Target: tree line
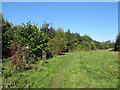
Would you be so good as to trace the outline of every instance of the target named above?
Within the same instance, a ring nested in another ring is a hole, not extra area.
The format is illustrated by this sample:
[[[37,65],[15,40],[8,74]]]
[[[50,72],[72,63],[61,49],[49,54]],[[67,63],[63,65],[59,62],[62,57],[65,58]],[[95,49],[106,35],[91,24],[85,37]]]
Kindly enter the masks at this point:
[[[26,24],[22,23],[22,25],[14,25],[10,22],[4,19],[2,15],[2,58],[7,58],[12,57],[13,66],[15,64],[16,64],[16,68],[20,66],[21,65],[23,65],[23,68],[25,68],[25,65],[28,64],[34,63],[40,59],[40,60],[53,57],[55,55],[59,55],[63,54],[63,52],[82,51],[82,50],[87,51],[89,50],[104,49],[114,48],[115,45],[115,50],[119,49],[118,45],[120,46],[120,44],[117,43],[119,42],[118,38],[116,43],[117,44],[115,44],[109,40],[104,42],[100,42],[92,39],[90,36],[86,35],[82,36],[78,33],[72,33],[69,28],[66,33],[63,31],[65,30],[60,27],[56,30],[54,29],[50,23],[44,22],[42,25],[42,27],[40,27],[36,24],[34,24],[32,25],[30,21]],[[19,62],[18,66],[16,63],[18,63]],[[120,34],[119,37],[120,39]],[[22,69],[22,66],[21,67]]]
[[[70,29],[66,32],[63,31],[65,30],[60,27],[56,30],[49,24],[45,22],[42,26],[42,27],[38,28],[38,26],[34,24],[33,26],[30,21],[25,25],[23,22],[21,26],[19,25],[12,26],[14,25],[3,18],[2,21],[2,43],[3,57],[10,57],[10,46],[14,43],[16,42],[19,46],[20,43],[22,47],[23,46],[24,49],[26,45],[27,46],[31,47],[31,56],[32,54],[36,56],[42,57],[42,51],[45,51],[47,55],[48,54],[54,55],[55,54],[61,54],[63,52],[70,52],[74,50],[87,50],[92,49],[90,50],[103,49],[114,48],[114,42],[112,42],[109,40],[104,42],[100,42],[92,39],[92,38],[87,35],[82,36],[81,37],[79,33],[71,33]]]

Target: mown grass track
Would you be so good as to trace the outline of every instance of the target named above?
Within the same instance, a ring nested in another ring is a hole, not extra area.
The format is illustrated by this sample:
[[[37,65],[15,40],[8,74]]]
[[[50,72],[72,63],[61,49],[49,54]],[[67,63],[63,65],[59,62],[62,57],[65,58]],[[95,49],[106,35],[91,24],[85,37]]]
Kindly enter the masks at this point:
[[[88,51],[81,51],[68,53],[64,53],[64,55],[60,55],[56,56],[55,57],[48,60],[47,59],[46,68],[43,64],[42,66],[42,70],[39,71],[38,68],[36,69],[34,68],[30,70],[19,73],[18,73],[7,78],[3,78],[3,84],[4,86],[10,83],[8,82],[11,81],[15,82],[15,84],[13,84],[9,87],[11,88],[15,88],[13,87],[20,88],[26,87],[35,88],[117,88],[118,86],[118,69],[117,52],[115,52],[107,50],[98,50],[91,53],[86,52]],[[40,62],[39,62],[34,66],[36,67],[40,67]]]

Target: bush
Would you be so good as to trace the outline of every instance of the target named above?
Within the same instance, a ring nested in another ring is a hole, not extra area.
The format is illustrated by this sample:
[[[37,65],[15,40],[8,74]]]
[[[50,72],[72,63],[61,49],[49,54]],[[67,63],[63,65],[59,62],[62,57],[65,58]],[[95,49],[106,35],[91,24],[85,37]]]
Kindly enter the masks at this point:
[[[6,58],[8,59],[4,58],[2,59],[2,63],[5,63],[11,61],[11,56],[10,58]]]
[[[82,51],[83,50],[83,46],[80,44],[78,44],[75,48],[74,46],[74,50],[77,51]]]
[[[91,41],[90,46],[92,50],[96,50],[96,46],[94,42],[92,42]]]

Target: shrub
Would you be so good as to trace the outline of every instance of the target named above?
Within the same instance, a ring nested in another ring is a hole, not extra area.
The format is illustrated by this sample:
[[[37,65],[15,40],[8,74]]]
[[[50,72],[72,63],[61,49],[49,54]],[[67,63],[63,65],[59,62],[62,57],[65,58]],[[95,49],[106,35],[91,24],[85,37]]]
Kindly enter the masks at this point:
[[[83,50],[83,46],[80,44],[78,44],[75,48],[74,46],[74,50],[77,51],[82,51]]]
[[[114,48],[117,52],[117,50],[120,51],[120,32],[116,38],[115,46]]]

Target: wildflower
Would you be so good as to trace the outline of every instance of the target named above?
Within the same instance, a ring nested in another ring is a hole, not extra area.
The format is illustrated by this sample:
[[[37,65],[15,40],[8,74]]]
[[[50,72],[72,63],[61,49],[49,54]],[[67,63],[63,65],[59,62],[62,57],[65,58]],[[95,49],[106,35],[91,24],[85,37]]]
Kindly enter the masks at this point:
[[[113,67],[111,65],[108,67]]]

